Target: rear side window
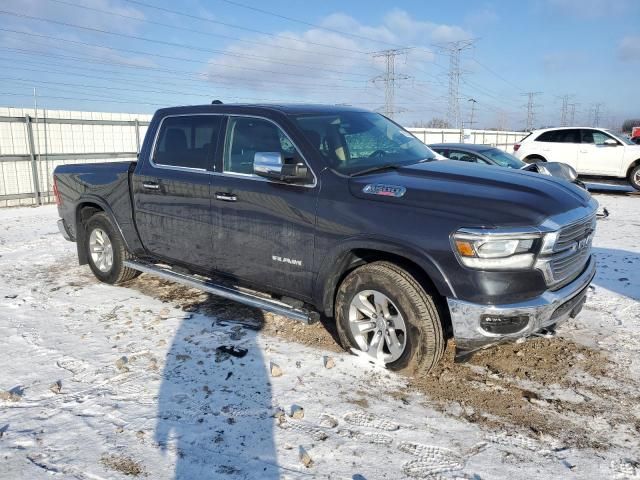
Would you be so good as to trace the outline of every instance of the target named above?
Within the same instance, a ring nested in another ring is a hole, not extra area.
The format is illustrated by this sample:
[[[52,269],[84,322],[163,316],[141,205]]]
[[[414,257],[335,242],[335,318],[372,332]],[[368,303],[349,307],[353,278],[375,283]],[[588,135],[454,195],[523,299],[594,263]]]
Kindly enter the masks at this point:
[[[548,131],[543,133],[535,139],[537,141],[543,142],[566,143],[580,143],[580,130],[576,129],[564,129],[562,130],[558,130]]]
[[[213,156],[216,150],[218,137],[223,117],[211,115],[166,117],[163,121],[159,133],[153,160],[156,165],[198,169],[209,169],[213,164]]]

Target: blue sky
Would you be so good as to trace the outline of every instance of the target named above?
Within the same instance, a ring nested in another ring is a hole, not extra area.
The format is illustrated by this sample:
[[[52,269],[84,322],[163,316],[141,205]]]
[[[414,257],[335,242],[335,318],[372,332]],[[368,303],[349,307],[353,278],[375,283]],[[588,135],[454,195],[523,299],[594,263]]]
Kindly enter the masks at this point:
[[[446,2],[406,1],[315,1],[188,0],[180,2],[160,0],[5,0],[0,7],[0,67],[0,106],[32,106],[32,88],[37,88],[39,106],[52,109],[140,112],[151,112],[164,105],[208,103],[216,97],[224,101],[348,103],[378,110],[384,103],[383,84],[372,80],[384,72],[384,60],[371,54],[384,49],[410,47],[396,59],[397,81],[395,99],[399,112],[396,118],[404,124],[446,117],[449,57],[437,46],[450,41],[476,38],[474,46],[461,54],[460,104],[462,121],[469,122],[471,98],[476,99],[476,127],[525,128],[527,91],[543,92],[535,98],[535,126],[559,124],[563,95],[569,95],[568,104],[575,104],[575,124],[592,123],[595,104],[600,104],[601,126],[619,126],[625,118],[640,116],[637,85],[640,74],[640,2],[635,0],[538,0],[527,2],[497,1],[491,2],[450,0]]]

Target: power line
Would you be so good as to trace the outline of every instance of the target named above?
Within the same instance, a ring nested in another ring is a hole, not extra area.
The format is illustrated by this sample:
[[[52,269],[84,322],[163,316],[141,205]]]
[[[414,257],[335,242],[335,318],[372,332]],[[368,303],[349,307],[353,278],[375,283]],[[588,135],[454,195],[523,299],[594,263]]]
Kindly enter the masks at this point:
[[[439,44],[438,47],[449,54],[449,100],[447,114],[447,119],[450,125],[455,128],[459,128],[460,126],[459,86],[461,73],[460,68],[460,56],[461,52],[472,47],[476,41],[475,39],[467,39]]]
[[[284,35],[274,34],[267,32],[242,26],[190,14],[158,6],[135,0],[124,0],[130,3],[135,4],[146,8],[153,9],[167,13],[210,23],[227,27],[251,32],[301,43],[325,47],[328,48],[362,54],[368,54],[368,52],[314,42]]]
[[[385,58],[385,73],[372,79],[373,82],[381,81],[384,83],[385,93],[385,97],[384,114],[389,118],[394,118],[396,113],[397,113],[395,105],[395,95],[396,81],[401,80],[405,80],[409,78],[407,75],[395,73],[395,64],[397,56],[406,54],[409,49],[389,49],[372,54],[374,58]]]
[[[0,10],[0,15],[7,15],[59,25],[108,35],[162,45],[180,48],[192,51],[196,51],[237,58],[254,60],[288,66],[301,67],[313,67],[318,64],[300,62],[296,63],[283,62],[269,57],[228,52],[221,50],[203,48],[193,45],[184,44],[117,32],[65,22],[40,17]],[[330,73],[335,73],[343,75],[358,76],[368,76],[365,74],[361,74],[350,71],[331,70],[323,68],[321,70]],[[224,67],[239,68],[249,68],[225,64]]]
[[[381,43],[401,48],[406,48],[406,46],[396,44],[389,42],[368,37],[352,33],[330,28],[315,24],[302,20],[276,13],[271,11],[256,7],[232,0],[221,0],[226,3],[275,17],[312,27],[318,29],[352,37],[372,42]]]
[[[46,38],[62,42],[79,45],[88,46],[129,53],[134,53],[139,55],[150,56],[158,58],[187,62],[192,63],[219,66],[226,68],[234,68],[244,70],[257,71],[263,73],[272,73],[280,76],[281,72],[267,70],[237,65],[222,64],[215,62],[196,60],[192,58],[172,56],[149,52],[115,47],[87,42],[73,40],[30,32],[19,31],[10,29],[0,28],[0,31],[3,31],[33,37]],[[307,75],[296,73],[288,73],[288,76],[294,76],[302,78],[315,78],[318,76]],[[362,83],[362,80],[348,79],[339,79],[343,82],[351,82]]]
[[[70,6],[109,15],[132,20],[152,25],[155,25],[171,29],[208,36],[210,37],[223,38],[252,45],[265,46],[264,42],[248,40],[228,35],[206,31],[195,29],[191,27],[182,27],[178,25],[164,23],[153,20],[138,17],[79,4],[63,0],[48,0],[51,2]],[[306,54],[312,54],[335,58],[360,60],[358,57],[333,54],[329,54],[322,52],[315,52],[311,50],[306,50],[298,48],[277,45],[279,50],[302,52]],[[366,55],[366,52],[362,52],[361,55]],[[320,64],[323,65],[331,65],[329,64]]]

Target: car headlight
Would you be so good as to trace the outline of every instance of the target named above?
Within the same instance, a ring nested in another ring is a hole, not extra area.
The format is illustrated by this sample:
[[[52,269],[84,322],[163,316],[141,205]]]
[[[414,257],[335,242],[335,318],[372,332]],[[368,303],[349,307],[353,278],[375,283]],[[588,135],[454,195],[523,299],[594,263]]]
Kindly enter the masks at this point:
[[[470,268],[492,270],[500,269],[504,270],[513,269],[528,269],[533,267],[537,254],[540,250],[542,233],[501,233],[477,231],[471,231],[463,229],[453,235],[452,242],[457,257],[462,264]]]

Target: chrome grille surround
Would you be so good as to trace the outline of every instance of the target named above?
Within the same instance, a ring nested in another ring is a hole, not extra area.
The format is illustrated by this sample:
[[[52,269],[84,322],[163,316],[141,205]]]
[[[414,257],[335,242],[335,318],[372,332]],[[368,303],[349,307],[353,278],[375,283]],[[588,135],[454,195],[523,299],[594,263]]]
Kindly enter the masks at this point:
[[[596,226],[596,214],[597,202],[592,200],[588,208],[577,209],[559,217],[550,219],[541,226],[547,231],[550,239],[536,262],[535,267],[542,271],[547,285],[553,290],[568,284],[580,275],[586,266],[591,256],[592,242]]]

